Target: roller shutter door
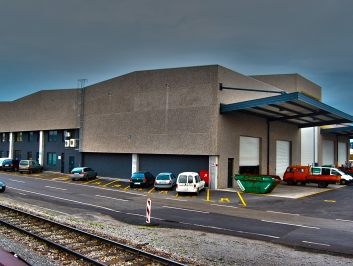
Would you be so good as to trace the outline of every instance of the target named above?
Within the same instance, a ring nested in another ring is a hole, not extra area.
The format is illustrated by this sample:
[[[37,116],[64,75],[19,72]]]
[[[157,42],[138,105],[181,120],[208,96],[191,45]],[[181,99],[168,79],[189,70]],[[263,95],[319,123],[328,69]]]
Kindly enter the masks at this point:
[[[239,166],[256,166],[260,165],[260,138],[246,137],[241,136],[240,138],[239,159]]]
[[[281,141],[277,140],[276,143],[276,175],[281,176],[279,177],[283,178],[283,175],[288,165],[289,167],[290,163],[290,142],[288,141]]]
[[[314,128],[305,128],[301,129],[301,165],[312,165],[314,162]]]
[[[338,166],[345,165],[347,161],[347,145],[346,143],[338,142]]]
[[[334,165],[334,141],[327,140],[323,140],[323,165],[325,165],[329,164]]]

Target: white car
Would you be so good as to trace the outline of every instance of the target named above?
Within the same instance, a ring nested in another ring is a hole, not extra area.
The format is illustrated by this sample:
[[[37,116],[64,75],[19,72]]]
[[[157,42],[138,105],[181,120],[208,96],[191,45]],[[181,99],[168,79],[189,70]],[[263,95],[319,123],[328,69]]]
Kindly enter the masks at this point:
[[[194,193],[198,196],[200,191],[205,189],[205,181],[200,178],[198,173],[194,172],[184,172],[179,174],[177,179],[176,186],[176,192],[181,193]]]

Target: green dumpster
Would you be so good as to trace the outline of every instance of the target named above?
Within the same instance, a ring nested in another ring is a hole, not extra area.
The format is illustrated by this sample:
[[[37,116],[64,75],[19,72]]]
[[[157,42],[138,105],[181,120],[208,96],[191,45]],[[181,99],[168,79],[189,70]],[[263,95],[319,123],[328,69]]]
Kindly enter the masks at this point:
[[[272,176],[266,175],[242,175],[236,174],[234,178],[242,191],[247,193],[251,193],[264,194],[272,192],[275,187],[281,182],[280,178],[276,178]]]

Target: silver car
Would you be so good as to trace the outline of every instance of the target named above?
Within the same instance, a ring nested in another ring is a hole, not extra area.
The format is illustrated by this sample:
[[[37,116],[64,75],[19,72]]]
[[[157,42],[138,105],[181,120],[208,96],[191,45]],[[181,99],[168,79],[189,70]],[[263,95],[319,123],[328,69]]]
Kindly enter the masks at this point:
[[[70,173],[70,178],[74,181],[79,179],[83,179],[87,181],[90,179],[93,179],[97,177],[97,172],[95,172],[92,168],[86,167],[75,167],[77,168],[72,169]]]
[[[173,175],[175,174],[172,173],[167,172],[163,173],[159,173],[156,177],[155,179],[154,186],[155,190],[162,189],[169,189],[173,188],[176,184],[177,177]]]

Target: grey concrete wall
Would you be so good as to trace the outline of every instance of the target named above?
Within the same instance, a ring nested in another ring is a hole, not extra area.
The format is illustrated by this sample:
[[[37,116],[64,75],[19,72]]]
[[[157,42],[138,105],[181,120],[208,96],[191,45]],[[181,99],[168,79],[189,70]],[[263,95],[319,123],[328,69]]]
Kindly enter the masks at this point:
[[[217,101],[218,85],[217,75],[218,65],[207,66],[144,71],[135,72],[100,83],[85,88],[85,106],[84,111],[85,117],[82,144],[83,152],[104,152],[162,154],[184,154],[207,155],[216,153],[216,138],[217,120],[219,113],[219,106]]]
[[[24,97],[9,103],[0,103],[0,110],[6,109],[5,115],[0,116],[0,132],[12,132],[31,131],[57,129],[63,129],[76,128],[77,122],[77,105],[75,108],[75,103],[77,95],[77,89],[68,89],[66,90],[44,90]]]
[[[322,96],[321,91],[321,87],[312,82],[305,78],[297,74],[280,74],[276,75],[259,75],[249,76],[255,79],[259,80],[272,85],[288,92],[299,92],[303,91],[312,96],[316,97],[321,101]]]
[[[219,82],[225,87],[237,88],[252,89],[264,90],[277,91],[281,91],[275,87],[271,85],[266,84],[263,82],[247,76],[241,74],[220,66],[219,69]],[[262,98],[280,95],[277,93],[259,92],[236,90],[228,90],[224,89],[226,90],[219,91],[218,97],[219,99],[219,103],[228,104],[233,103]]]

